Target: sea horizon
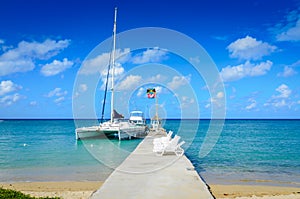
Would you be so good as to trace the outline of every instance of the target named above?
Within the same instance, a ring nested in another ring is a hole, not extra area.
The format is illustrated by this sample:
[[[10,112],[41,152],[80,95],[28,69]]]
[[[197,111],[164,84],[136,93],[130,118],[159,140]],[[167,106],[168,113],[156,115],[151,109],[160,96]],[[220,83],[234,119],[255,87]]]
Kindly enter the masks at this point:
[[[159,119],[166,120],[300,120],[300,118],[161,118]],[[101,118],[0,118],[0,120],[101,120]],[[104,118],[103,120],[107,121],[111,119],[109,118]],[[146,120],[151,120],[151,118],[146,118]],[[127,119],[126,117],[125,120]]]

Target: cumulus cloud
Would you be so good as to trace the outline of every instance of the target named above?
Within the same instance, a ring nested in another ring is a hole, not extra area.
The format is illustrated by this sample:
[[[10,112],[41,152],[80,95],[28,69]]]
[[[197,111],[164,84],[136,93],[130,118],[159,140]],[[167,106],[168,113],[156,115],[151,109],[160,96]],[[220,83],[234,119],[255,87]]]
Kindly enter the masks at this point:
[[[50,91],[50,92],[47,93],[49,94],[44,95],[49,98],[54,97],[54,96],[59,97],[67,95],[67,91],[64,91],[60,88],[55,88],[55,89]]]
[[[0,86],[0,96],[4,95],[8,93],[16,91],[20,89],[22,89],[22,87],[14,83],[10,80],[5,80],[7,81],[1,81]]]
[[[68,46],[71,40],[61,40],[57,41],[48,39],[43,42],[38,42],[34,41],[34,42],[21,41],[16,48],[13,48],[3,53],[0,57],[0,76],[3,76],[19,72],[25,72],[33,70],[35,67],[34,60],[46,60],[56,55]]]
[[[128,76],[122,81],[117,85],[116,84],[116,89],[119,90],[127,90],[138,87],[139,86],[142,79],[142,77],[137,75],[130,75]]]
[[[110,52],[106,52],[108,53],[103,53],[99,55],[94,58],[84,61],[80,69],[79,73],[84,75],[99,74],[105,75],[107,74],[107,70],[110,63],[109,64],[110,58]],[[116,49],[115,56],[117,58],[121,57],[123,58],[119,60],[115,59],[119,62],[115,64],[118,65],[118,63],[122,63],[126,62],[127,58],[126,54],[127,55],[129,56],[130,50],[131,49],[127,48],[123,50],[120,49]]]
[[[0,59],[0,76],[3,76],[15,73],[21,72],[25,72],[33,70],[35,66],[32,60],[31,59],[25,58],[21,60],[13,60],[1,59],[1,56]]]
[[[179,87],[184,85],[189,84],[191,77],[189,76],[175,76],[173,77],[171,82],[167,83],[167,86],[172,89],[175,89],[179,88]]]
[[[209,108],[211,105],[211,104],[215,105],[219,107],[221,107],[224,101],[225,94],[223,92],[219,92],[215,94],[214,93],[210,99],[209,97],[208,104],[205,105],[205,108]]]
[[[3,104],[5,105],[3,106],[9,106],[15,103],[21,99],[25,97],[19,94],[20,93],[16,93],[14,94],[5,96],[1,98],[0,99],[0,103]]]
[[[165,80],[166,78],[166,77],[160,74],[156,74],[158,75],[152,76],[148,79],[147,78],[147,82],[161,82]]]
[[[246,110],[250,110],[255,108],[257,105],[257,103],[255,99],[251,98],[247,101],[251,103],[245,107]]]
[[[274,98],[288,98],[292,92],[286,84],[281,84],[280,86],[276,88],[276,91],[280,93],[276,95],[271,96]]]
[[[271,99],[270,99],[263,105],[266,106],[271,106],[275,108],[286,107],[291,108],[294,103],[295,105],[295,102],[293,102],[289,99],[292,92],[292,91],[286,84],[282,84],[275,89],[277,93],[276,95],[272,95]]]
[[[248,61],[247,61],[243,64],[241,64],[237,66],[228,66],[222,69],[220,73],[220,74],[224,82],[234,81],[247,77],[259,76],[264,75],[270,70],[273,64],[272,62],[268,60],[269,61],[258,63],[260,64],[253,64]]]
[[[55,88],[55,89],[51,91],[47,94],[46,93],[45,97],[52,98],[52,97],[56,99],[52,100],[58,105],[60,105],[62,101],[63,102],[65,100],[65,96],[66,96],[68,92],[66,91],[64,91],[60,88]]]
[[[166,58],[166,54],[167,54],[165,50],[160,49],[157,47],[149,49],[148,49],[145,51],[140,55],[133,57],[132,62],[135,64],[142,64],[152,62],[157,62],[161,61],[161,60]]]
[[[72,67],[73,63],[74,62],[70,61],[66,58],[64,58],[63,61],[54,60],[52,63],[44,65],[41,70],[41,73],[45,76],[53,76],[58,74],[62,72],[71,67]]]
[[[283,72],[278,73],[277,76],[284,77],[289,77],[294,75],[298,73],[291,67],[287,66],[285,66]]]
[[[295,68],[300,66],[300,60],[299,60],[294,63],[290,65],[284,67],[284,68],[283,72],[278,73],[277,76],[284,77],[289,77],[297,74],[297,71],[293,68]]]
[[[258,60],[262,58],[262,57],[270,54],[276,50],[278,48],[275,46],[273,46],[265,42],[259,41],[255,38],[252,38],[251,36],[247,36],[244,38],[238,39],[230,44],[227,48],[230,54],[230,57],[235,58],[237,58],[247,60]]]

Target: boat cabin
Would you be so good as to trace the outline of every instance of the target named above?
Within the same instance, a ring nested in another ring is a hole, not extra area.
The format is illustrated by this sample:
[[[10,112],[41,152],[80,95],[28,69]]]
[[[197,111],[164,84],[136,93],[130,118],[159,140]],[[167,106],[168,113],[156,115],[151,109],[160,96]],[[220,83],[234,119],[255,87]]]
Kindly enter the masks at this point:
[[[130,115],[129,122],[132,123],[139,125],[145,125],[145,121],[144,117],[143,112],[139,111],[133,111],[129,113],[131,114]]]

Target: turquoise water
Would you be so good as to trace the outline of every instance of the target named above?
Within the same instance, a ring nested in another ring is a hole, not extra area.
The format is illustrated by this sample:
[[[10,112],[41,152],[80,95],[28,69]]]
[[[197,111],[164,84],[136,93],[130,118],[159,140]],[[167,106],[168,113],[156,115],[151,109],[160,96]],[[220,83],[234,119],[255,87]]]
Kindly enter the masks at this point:
[[[210,120],[174,120],[166,120],[164,126],[167,130],[172,130],[181,136],[185,143],[186,154],[202,177],[208,183],[237,184],[268,184],[300,187],[300,120],[226,120],[221,134],[213,149],[207,156],[200,158],[199,154],[201,146],[206,135]],[[2,120],[0,124],[0,182],[25,181],[85,180],[104,180],[135,148],[142,139],[120,141],[116,140],[94,140],[76,141],[74,132],[75,128],[74,120]],[[81,121],[88,124],[90,121]]]

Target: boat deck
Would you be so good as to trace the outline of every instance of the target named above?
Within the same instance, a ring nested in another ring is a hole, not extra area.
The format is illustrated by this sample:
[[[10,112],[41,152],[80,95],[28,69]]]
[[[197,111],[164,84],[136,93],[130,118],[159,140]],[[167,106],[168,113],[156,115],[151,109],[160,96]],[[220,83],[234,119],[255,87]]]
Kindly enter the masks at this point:
[[[157,156],[153,151],[153,139],[165,135],[165,131],[162,129],[157,133],[152,131],[126,159],[108,178],[100,188],[91,197],[91,199],[120,199],[124,198],[129,199],[139,198],[148,199],[160,199],[171,198],[175,199],[190,198],[213,199],[213,197],[209,191],[207,185],[202,180],[198,174],[194,169],[193,165],[185,155],[178,157],[175,155],[171,155]]]

